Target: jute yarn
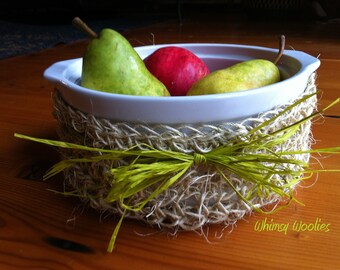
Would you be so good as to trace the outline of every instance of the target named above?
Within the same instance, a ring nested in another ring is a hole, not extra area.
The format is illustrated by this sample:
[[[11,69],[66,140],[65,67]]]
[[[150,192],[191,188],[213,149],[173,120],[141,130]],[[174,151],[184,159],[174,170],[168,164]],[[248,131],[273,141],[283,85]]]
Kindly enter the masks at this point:
[[[58,133],[61,140],[74,143],[100,148],[123,150],[142,143],[147,144],[159,150],[170,150],[187,153],[204,153],[228,142],[232,138],[237,138],[269,119],[277,115],[294,102],[277,107],[272,110],[260,114],[256,117],[248,118],[236,123],[227,122],[223,123],[195,125],[188,124],[173,126],[160,124],[156,125],[150,125],[138,123],[115,122],[82,112],[71,106],[63,99],[59,91],[55,89],[53,96],[54,106],[54,115],[59,124]],[[185,175],[165,191],[153,199],[140,212],[127,212],[126,217],[142,220],[149,224],[164,228],[190,230],[196,230],[207,224],[222,224],[229,225],[234,223],[252,211],[251,207],[243,201],[218,173],[208,166],[196,165],[189,169]],[[119,163],[101,162],[97,163],[80,163],[64,171],[66,186],[75,191],[84,202],[97,210],[121,215],[123,211],[119,203],[107,203],[105,199],[111,186],[112,179],[109,171],[112,166],[119,166]],[[268,133],[282,128],[310,115],[316,110],[317,100],[315,95],[287,112],[260,130],[261,133]],[[284,150],[308,150],[311,146],[311,121],[303,123],[291,139],[276,147],[273,151]],[[252,187],[252,183],[239,178],[231,173],[226,172],[229,179],[240,193],[245,196]],[[262,207],[278,203],[281,199],[275,194],[270,194],[266,197],[256,196],[250,201],[255,207]],[[316,91],[315,81],[316,77],[315,73],[310,76],[304,92],[299,98]],[[85,153],[78,150],[63,149],[61,153],[63,159],[81,157]],[[133,198],[134,202],[142,201],[152,191],[152,187],[141,192]],[[310,154],[304,154],[294,157],[308,162]],[[280,178],[276,181],[284,181]]]

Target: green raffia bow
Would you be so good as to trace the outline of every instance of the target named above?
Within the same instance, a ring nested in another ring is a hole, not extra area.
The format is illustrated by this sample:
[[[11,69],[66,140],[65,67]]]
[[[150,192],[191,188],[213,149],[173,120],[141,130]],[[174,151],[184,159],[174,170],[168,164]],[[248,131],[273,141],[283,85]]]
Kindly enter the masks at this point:
[[[289,200],[284,206],[295,200],[292,193],[292,189],[299,181],[310,178],[315,172],[330,171],[340,171],[338,170],[310,170],[307,162],[294,158],[295,155],[317,153],[340,154],[340,147],[309,150],[285,151],[273,151],[272,148],[285,142],[295,134],[302,124],[325,111],[339,102],[340,97],[322,110],[269,134],[264,134],[259,131],[282,115],[318,93],[313,93],[300,99],[272,118],[251,130],[240,139],[231,139],[230,143],[218,147],[206,153],[199,153],[189,154],[172,151],[158,150],[146,144],[137,145],[126,150],[115,150],[96,148],[59,141],[35,138],[15,133],[16,137],[58,147],[87,151],[98,152],[94,156],[88,157],[62,160],[47,171],[43,179],[47,179],[78,163],[91,162],[129,160],[127,165],[111,168],[112,180],[112,186],[106,199],[107,203],[119,202],[124,211],[113,233],[107,251],[112,252],[117,235],[126,211],[140,211],[149,202],[171,186],[177,181],[194,165],[211,166],[226,181],[238,196],[242,200],[255,210],[264,213],[271,213],[275,210],[264,211],[252,204],[251,199],[255,196],[264,196],[273,193]],[[226,175],[226,171],[230,172],[247,181],[253,183],[253,187],[245,197],[233,185]],[[135,195],[151,186],[155,187],[148,197],[133,205],[130,204]],[[280,177],[281,181],[272,181],[273,176]]]

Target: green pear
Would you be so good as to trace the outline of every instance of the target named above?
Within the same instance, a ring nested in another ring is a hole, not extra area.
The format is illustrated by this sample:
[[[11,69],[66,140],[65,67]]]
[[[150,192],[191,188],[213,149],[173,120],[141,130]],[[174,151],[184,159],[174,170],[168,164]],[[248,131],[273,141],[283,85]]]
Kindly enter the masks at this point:
[[[197,95],[216,94],[240,91],[261,87],[275,83],[280,80],[280,71],[274,63],[270,61],[262,59],[255,59],[242,62],[223,69],[217,70],[212,72],[195,83],[188,92],[187,95]]]
[[[81,86],[92,89],[107,92],[121,94],[145,96],[169,96],[170,94],[164,85],[148,71],[143,61],[125,37],[112,29],[106,28],[100,31],[99,36],[92,39],[88,45],[83,56],[83,61],[81,79]]]

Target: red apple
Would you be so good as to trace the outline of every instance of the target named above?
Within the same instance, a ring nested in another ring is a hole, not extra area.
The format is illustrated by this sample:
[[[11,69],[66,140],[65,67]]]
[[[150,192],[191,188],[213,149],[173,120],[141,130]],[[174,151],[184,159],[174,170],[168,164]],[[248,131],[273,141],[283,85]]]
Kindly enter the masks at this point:
[[[172,96],[185,96],[193,84],[198,80],[210,73],[209,69],[201,59],[188,49],[176,46],[166,46],[158,49],[143,60],[148,70],[165,85]]]

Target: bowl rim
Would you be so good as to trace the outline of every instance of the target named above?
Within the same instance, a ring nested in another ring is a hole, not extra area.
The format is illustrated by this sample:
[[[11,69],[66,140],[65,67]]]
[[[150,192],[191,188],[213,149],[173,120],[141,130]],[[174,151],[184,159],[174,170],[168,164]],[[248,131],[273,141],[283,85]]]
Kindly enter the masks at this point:
[[[60,74],[61,76],[69,67],[69,65],[82,60],[82,56],[78,58],[75,58],[59,61],[53,64],[44,71],[44,77],[48,80],[54,82],[59,79],[65,84],[70,86],[77,91],[84,91],[85,93],[97,95],[105,97],[108,96],[119,98],[138,100],[144,101],[147,100],[151,101],[176,102],[183,100],[197,100],[204,99],[206,100],[224,98],[232,98],[236,96],[240,96],[252,94],[255,95],[271,87],[271,85],[236,92],[222,93],[207,95],[183,96],[142,96],[123,94],[119,94],[100,91],[95,90],[83,87],[73,81],[67,80],[63,77],[58,76],[58,78],[53,74],[56,70],[50,69],[55,65],[61,64],[65,67]],[[164,47],[171,45],[175,46],[194,47],[220,47],[243,48],[261,50],[269,52],[277,53],[278,49],[270,48],[259,46],[236,44],[210,43],[173,43],[169,44],[135,46],[136,51],[147,49],[154,49]],[[313,70],[317,68],[320,64],[320,60],[301,51],[293,50],[285,50],[284,55],[289,56],[294,58],[298,56],[303,57],[309,62],[300,62],[301,64],[300,70],[295,74],[288,79],[290,79],[297,76],[305,71],[307,68]],[[285,80],[274,83],[277,85],[283,84]],[[313,67],[309,66],[314,63]]]
[[[75,82],[65,78],[65,73],[76,63],[81,66],[82,57],[64,60],[56,62],[45,69],[43,76],[50,82],[60,86],[64,89],[68,89],[80,95],[85,95],[103,99],[115,100],[116,102],[120,102],[140,104],[147,103],[149,104],[160,103],[167,106],[171,106],[173,104],[187,104],[197,102],[197,104],[202,104],[202,102],[211,102],[245,97],[246,96],[250,97],[259,95],[269,93],[273,87],[284,87],[290,81],[303,74],[311,74],[320,66],[320,60],[304,52],[295,50],[284,50],[284,57],[291,57],[298,61],[301,65],[298,71],[290,77],[288,79],[282,80],[274,84],[258,88],[235,92],[215,94],[206,95],[184,96],[139,96],[123,94],[118,94],[99,91],[86,88],[79,85]],[[188,48],[213,47],[244,49],[259,51],[263,51],[271,53],[277,53],[278,49],[271,48],[260,46],[236,44],[212,43],[169,43],[171,44],[148,45],[134,47],[137,53],[141,55],[145,51],[153,51],[159,48],[167,46],[179,46]]]

